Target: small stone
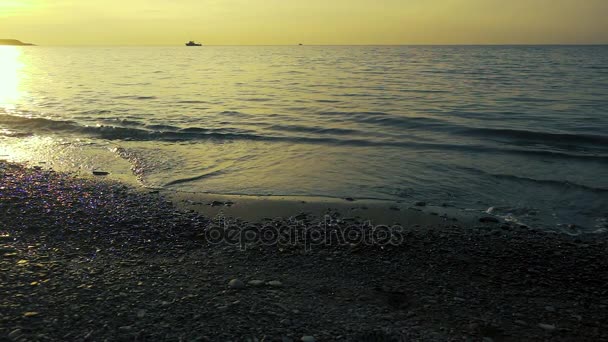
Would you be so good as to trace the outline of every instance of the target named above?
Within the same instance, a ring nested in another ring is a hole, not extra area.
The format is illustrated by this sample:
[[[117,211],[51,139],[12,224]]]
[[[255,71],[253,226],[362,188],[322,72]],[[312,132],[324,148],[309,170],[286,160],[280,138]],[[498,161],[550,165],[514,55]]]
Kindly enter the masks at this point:
[[[462,302],[466,302],[466,299],[459,297],[454,297],[454,299],[453,297],[454,301]]]
[[[146,310],[145,309],[141,309],[137,311],[137,317],[139,318],[143,318],[145,316],[146,312]]]
[[[419,201],[415,203],[415,206],[423,207],[427,205],[427,203],[423,201]]]
[[[26,312],[22,315],[25,317],[33,317],[39,315],[39,312],[35,312],[31,311],[33,312]]]
[[[229,287],[233,289],[241,289],[245,287],[245,285],[241,280],[237,279],[232,279],[228,284]]]
[[[545,310],[549,312],[554,312],[556,311],[555,307],[551,306],[545,306]]]
[[[252,280],[247,283],[250,285],[256,287],[262,286],[264,283],[264,281],[262,280]]]
[[[266,284],[273,287],[281,287],[283,285],[282,282],[274,280],[272,281],[270,281]]]
[[[303,336],[300,340],[303,342],[314,342],[316,341],[314,337],[312,336]]]
[[[103,171],[92,171],[92,174],[96,176],[104,176],[109,175],[109,172]]]
[[[118,328],[119,331],[124,332],[128,332],[132,330],[132,327],[130,326],[122,326]]]
[[[525,326],[528,324],[525,321],[521,320],[515,320],[514,323],[521,326]]]
[[[542,329],[549,332],[552,332],[556,330],[556,327],[553,325],[549,324],[539,323],[538,326]]]
[[[293,339],[290,338],[286,336],[282,336],[281,341],[284,342],[293,342]]]

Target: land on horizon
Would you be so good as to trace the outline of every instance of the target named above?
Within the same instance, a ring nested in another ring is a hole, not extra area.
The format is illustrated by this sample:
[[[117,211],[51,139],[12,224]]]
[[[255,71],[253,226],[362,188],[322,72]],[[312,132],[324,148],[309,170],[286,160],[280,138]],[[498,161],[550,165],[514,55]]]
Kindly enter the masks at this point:
[[[0,39],[0,45],[20,46],[33,46],[36,44],[26,43],[25,43],[19,40],[13,39]]]

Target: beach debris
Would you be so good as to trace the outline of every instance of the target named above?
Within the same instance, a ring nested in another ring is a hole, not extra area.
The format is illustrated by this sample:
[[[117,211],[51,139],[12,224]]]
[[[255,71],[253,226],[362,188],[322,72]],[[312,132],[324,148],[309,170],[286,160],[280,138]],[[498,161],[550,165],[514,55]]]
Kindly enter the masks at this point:
[[[228,284],[228,286],[232,289],[241,289],[245,287],[245,284],[239,279],[232,279]]]
[[[109,175],[109,172],[103,171],[92,171],[92,174],[96,176],[104,176]]]

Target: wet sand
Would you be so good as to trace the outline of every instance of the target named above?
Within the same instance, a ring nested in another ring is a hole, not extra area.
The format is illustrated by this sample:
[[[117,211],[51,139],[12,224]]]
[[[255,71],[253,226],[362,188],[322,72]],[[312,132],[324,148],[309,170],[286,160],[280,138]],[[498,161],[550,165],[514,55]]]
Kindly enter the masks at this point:
[[[333,200],[327,203],[275,198],[261,199],[157,193],[94,177],[83,177],[33,169],[0,161],[0,339],[16,341],[49,340],[201,341],[234,340],[266,341],[333,340],[358,341],[421,341],[608,340],[608,245],[605,234],[568,236],[507,223],[480,222],[478,217],[462,218],[440,211],[438,207],[415,207],[403,202],[394,209],[367,201]],[[295,233],[296,240],[262,239],[266,232]],[[350,231],[373,235],[370,241],[347,235]],[[374,232],[390,233],[390,243]],[[375,230],[380,223],[390,225],[390,230]],[[207,214],[187,211],[198,207]],[[251,231],[253,235],[227,233]],[[227,218],[216,217],[220,209]]]

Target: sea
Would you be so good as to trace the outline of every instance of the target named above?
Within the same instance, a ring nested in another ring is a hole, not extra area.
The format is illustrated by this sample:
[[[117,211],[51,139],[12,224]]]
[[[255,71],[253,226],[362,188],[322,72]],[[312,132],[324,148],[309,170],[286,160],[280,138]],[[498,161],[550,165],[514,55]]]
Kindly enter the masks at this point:
[[[574,233],[604,232],[608,227],[608,46],[250,46],[152,47],[0,47],[0,158],[67,171],[105,171],[147,187],[174,191],[273,196],[314,196],[395,201],[406,204],[424,201],[430,206],[445,206],[546,229]]]

